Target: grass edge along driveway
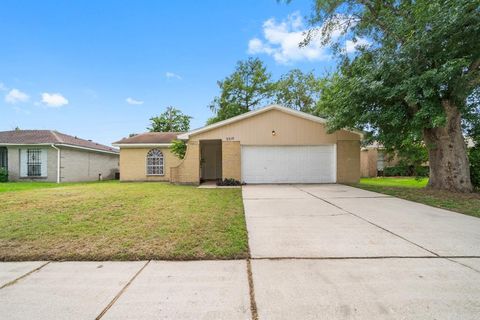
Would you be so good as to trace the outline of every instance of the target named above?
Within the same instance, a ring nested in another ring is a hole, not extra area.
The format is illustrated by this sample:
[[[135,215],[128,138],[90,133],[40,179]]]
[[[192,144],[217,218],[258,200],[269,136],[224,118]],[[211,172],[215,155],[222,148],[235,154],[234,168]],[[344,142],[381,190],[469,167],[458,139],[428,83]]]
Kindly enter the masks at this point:
[[[412,201],[421,203],[435,207],[441,208],[476,217],[480,217],[480,193],[464,194],[444,191],[432,190],[425,188],[428,182],[428,178],[417,179],[413,177],[378,177],[376,178],[362,178],[359,184],[352,184],[352,186],[367,190],[381,193]]]
[[[247,257],[248,253],[247,235],[241,193],[241,189],[199,189],[193,186],[181,186],[164,183],[133,183],[103,182],[66,185],[60,187],[6,192],[0,193],[0,260],[7,261],[36,260],[134,260],[157,259],[180,260],[209,259],[238,259]]]

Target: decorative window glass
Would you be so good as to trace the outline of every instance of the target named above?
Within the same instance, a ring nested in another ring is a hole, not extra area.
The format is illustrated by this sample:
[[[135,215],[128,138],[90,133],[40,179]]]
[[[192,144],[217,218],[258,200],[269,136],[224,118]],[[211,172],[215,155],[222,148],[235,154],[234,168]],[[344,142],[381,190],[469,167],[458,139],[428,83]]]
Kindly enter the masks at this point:
[[[27,176],[32,177],[40,177],[41,175],[41,169],[42,165],[41,154],[42,151],[39,149],[28,149],[27,152]]]
[[[164,173],[164,158],[163,154],[160,150],[156,149],[151,149],[147,154],[147,164],[146,162],[147,175],[163,175]]]

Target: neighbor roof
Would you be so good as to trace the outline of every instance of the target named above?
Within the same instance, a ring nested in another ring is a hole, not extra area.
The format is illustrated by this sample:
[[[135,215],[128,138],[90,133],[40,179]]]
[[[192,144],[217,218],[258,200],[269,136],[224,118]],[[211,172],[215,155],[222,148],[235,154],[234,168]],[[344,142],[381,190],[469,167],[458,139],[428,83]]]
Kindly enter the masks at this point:
[[[274,104],[256,110],[250,111],[240,115],[197,129],[179,135],[178,139],[184,140],[188,140],[190,136],[211,130],[238,121],[272,110],[276,110],[309,120],[320,123],[326,124],[327,120],[310,114],[289,108]],[[362,133],[358,131],[343,129],[345,130],[362,136]]]
[[[34,145],[38,144],[43,145],[51,145],[49,144],[75,147],[91,149],[105,152],[118,153],[117,149],[88,140],[82,139],[75,136],[72,136],[52,130],[14,130],[12,131],[4,131],[0,132],[0,145]]]
[[[169,144],[174,140],[178,138],[176,137],[184,132],[148,132],[133,136],[128,138],[124,138],[118,141],[113,143],[114,145],[131,144]]]

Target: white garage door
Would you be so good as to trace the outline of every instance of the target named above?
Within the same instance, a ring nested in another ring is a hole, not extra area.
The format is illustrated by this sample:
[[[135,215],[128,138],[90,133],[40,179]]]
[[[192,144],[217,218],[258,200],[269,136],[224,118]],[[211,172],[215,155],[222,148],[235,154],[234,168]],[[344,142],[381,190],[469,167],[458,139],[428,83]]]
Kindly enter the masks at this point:
[[[242,152],[241,156],[242,166],[242,181],[248,183],[332,183],[336,182],[336,154],[335,145],[324,145],[322,146],[242,146]]]

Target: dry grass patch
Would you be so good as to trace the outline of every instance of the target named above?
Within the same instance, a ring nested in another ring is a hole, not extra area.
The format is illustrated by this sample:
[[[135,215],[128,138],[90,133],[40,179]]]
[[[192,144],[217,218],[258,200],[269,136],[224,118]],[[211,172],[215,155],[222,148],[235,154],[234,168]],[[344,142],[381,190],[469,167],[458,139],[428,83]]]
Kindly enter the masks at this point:
[[[222,259],[243,258],[247,256],[247,239],[241,194],[240,189],[199,189],[188,186],[177,186],[164,183],[113,183],[82,184],[50,189],[42,189],[0,193],[0,260],[128,260],[151,259]]]

